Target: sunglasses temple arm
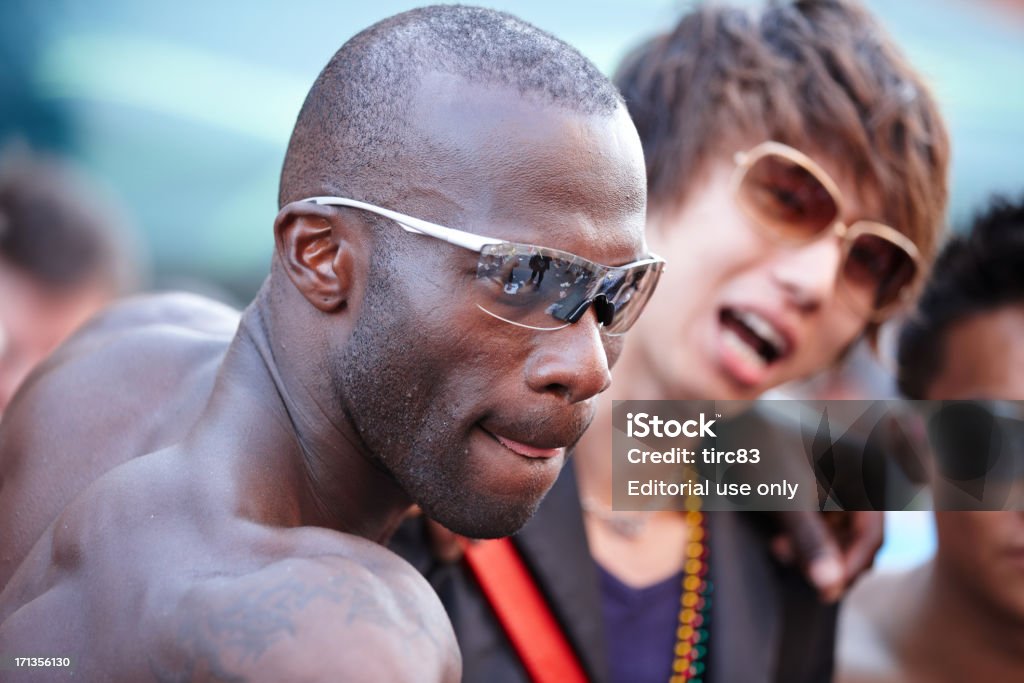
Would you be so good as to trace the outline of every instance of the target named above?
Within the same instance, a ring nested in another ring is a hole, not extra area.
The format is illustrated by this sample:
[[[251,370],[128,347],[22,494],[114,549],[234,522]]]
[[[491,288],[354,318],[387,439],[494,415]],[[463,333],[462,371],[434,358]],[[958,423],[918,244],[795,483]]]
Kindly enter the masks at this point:
[[[364,202],[340,197],[322,196],[317,196],[302,200],[320,205],[337,206],[345,206],[364,210],[391,219],[408,232],[425,235],[448,242],[454,245],[476,251],[480,251],[486,246],[494,244],[502,244],[504,240],[495,239],[453,229]]]
[[[486,246],[504,243],[504,240],[496,239],[457,230],[415,219],[409,221],[410,217],[404,217],[400,220],[394,219],[403,229],[410,233],[426,235],[472,251],[480,251]]]

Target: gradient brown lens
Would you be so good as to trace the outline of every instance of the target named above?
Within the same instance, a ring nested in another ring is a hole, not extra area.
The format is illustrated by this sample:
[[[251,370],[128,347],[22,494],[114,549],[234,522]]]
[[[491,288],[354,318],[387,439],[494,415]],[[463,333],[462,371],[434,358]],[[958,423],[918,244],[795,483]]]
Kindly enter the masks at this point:
[[[917,264],[913,257],[903,248],[882,236],[867,232],[852,235],[842,270],[842,283],[859,308],[868,312],[879,312],[899,303],[904,289],[913,282],[917,274]]]
[[[837,218],[839,209],[836,200],[829,191],[811,171],[795,161],[776,154],[767,154],[754,161],[745,172],[737,191],[737,199],[746,212],[757,222],[776,237],[785,241],[798,242],[812,240],[832,225]]]

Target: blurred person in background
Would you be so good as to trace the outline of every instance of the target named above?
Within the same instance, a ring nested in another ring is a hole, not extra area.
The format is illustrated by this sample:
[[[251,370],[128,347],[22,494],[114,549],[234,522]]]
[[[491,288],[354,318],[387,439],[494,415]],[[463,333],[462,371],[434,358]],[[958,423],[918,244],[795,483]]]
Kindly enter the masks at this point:
[[[132,244],[123,214],[96,186],[66,161],[13,146],[0,159],[0,417],[26,375],[84,321],[118,295],[129,292],[137,285],[139,272],[137,247]]]
[[[844,607],[840,624],[837,673],[839,683],[999,681],[1020,680],[1024,674],[1024,513],[1018,496],[1014,511],[941,511],[935,513],[938,544],[933,559],[907,572],[870,575],[851,593]],[[915,399],[1005,401],[1019,430],[1022,418],[1019,401],[1024,400],[1024,236],[1024,197],[1016,201],[996,200],[975,221],[969,233],[953,238],[943,250],[917,309],[902,330],[899,345],[899,385],[905,396]],[[981,458],[979,438],[966,457]],[[1012,447],[1012,439],[1021,437],[1006,433],[1000,439]],[[932,443],[933,450],[949,444]]]
[[[808,376],[836,363],[857,339],[874,337],[879,324],[907,303],[933,255],[947,202],[948,139],[931,93],[870,15],[854,1],[772,2],[759,11],[708,4],[686,15],[672,31],[649,40],[627,57],[615,77],[643,142],[648,174],[648,240],[669,264],[646,314],[631,333],[595,421],[577,448],[572,469],[567,467],[536,515],[511,542],[583,671],[593,681],[827,681],[831,676],[835,610],[818,599],[833,600],[870,562],[881,540],[881,512],[841,515],[832,541],[815,513],[799,516],[801,526],[781,543],[760,527],[769,516],[669,511],[632,512],[612,510],[612,399],[752,399],[781,383]],[[512,620],[492,612],[469,570],[408,550],[408,555],[431,577],[453,615],[468,681],[537,681]],[[476,579],[486,584],[491,567],[475,560],[486,544],[467,550]],[[772,547],[782,556],[801,556],[800,568],[783,568],[772,559]]]

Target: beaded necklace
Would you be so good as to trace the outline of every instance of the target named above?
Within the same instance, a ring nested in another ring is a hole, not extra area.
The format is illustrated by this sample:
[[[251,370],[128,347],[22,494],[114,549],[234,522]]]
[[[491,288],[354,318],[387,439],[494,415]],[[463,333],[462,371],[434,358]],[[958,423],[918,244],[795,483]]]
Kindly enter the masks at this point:
[[[687,542],[682,594],[673,665],[670,683],[703,683],[707,660],[712,583],[708,574],[709,549],[705,514],[700,511],[701,503],[700,498],[692,496],[687,499],[687,511],[686,515],[690,536]]]
[[[709,565],[709,551],[705,513],[701,513],[701,498],[691,495],[686,502],[686,519],[689,536],[686,544],[683,577],[683,585],[672,671],[668,683],[703,683],[708,649],[710,610],[713,585],[708,575]],[[581,502],[584,511],[593,515],[617,534],[633,540],[645,529],[651,511],[630,513],[630,517],[619,517],[624,513],[603,508],[597,501],[584,497]]]

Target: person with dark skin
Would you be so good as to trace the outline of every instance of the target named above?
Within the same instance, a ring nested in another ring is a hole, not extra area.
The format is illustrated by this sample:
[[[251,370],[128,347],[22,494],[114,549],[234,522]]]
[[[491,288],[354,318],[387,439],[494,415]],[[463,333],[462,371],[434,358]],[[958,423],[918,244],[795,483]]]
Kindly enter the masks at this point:
[[[1024,495],[1018,478],[1016,495],[1002,511],[936,510],[937,549],[934,557],[920,566],[903,572],[869,575],[850,595],[840,623],[837,678],[840,683],[930,683],[1019,680],[1024,669],[1024,514],[1020,509]],[[1004,401],[1019,429],[1023,416],[1018,412],[1024,393],[1024,269],[1024,198],[1013,202],[999,198],[977,217],[969,233],[955,237],[943,250],[918,308],[901,331],[899,350],[900,390],[910,398],[935,400]],[[929,468],[933,477],[937,469],[932,461]],[[969,457],[982,457],[976,450]]]
[[[184,439],[113,469],[92,483],[58,515],[0,593],[0,653],[10,656],[42,652],[73,658],[73,676],[88,680],[459,680],[459,654],[438,597],[414,569],[382,546],[413,503],[450,529],[476,538],[512,534],[530,516],[593,416],[595,397],[607,387],[622,338],[656,281],[661,262],[648,256],[643,237],[645,200],[643,160],[635,130],[615,89],[591,64],[562,42],[505,14],[472,8],[434,6],[381,21],[347,42],[318,77],[299,115],[283,168],[271,274],[242,320],[217,371],[211,395]],[[588,305],[560,312],[548,301],[508,302],[501,288],[510,267],[527,273],[528,246],[537,245],[591,272]],[[111,378],[144,373],[127,354],[84,369]],[[598,287],[636,274],[646,274],[622,306]],[[138,389],[142,403],[160,405],[159,386]],[[41,429],[47,410],[34,412]],[[65,451],[89,445],[65,442]]]

